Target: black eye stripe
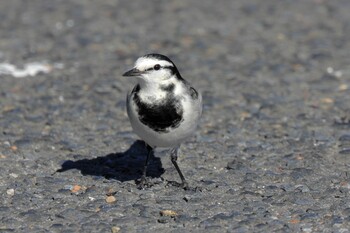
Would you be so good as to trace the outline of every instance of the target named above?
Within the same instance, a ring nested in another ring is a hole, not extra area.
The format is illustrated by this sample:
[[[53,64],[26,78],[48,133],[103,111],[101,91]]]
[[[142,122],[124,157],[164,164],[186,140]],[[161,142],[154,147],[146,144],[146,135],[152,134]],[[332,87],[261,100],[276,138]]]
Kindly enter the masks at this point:
[[[172,70],[175,68],[172,66],[164,66],[162,67],[161,65],[160,69],[157,70],[164,69],[168,69]],[[144,71],[148,71],[155,70],[153,66],[152,68],[149,68]]]

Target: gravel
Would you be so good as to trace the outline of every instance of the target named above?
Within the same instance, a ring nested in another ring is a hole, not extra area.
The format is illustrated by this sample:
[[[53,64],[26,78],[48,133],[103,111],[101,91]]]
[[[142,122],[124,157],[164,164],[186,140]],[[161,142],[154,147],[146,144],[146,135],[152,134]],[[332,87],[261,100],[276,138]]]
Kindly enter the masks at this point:
[[[313,0],[219,1],[128,1],[124,0],[94,1],[35,1],[14,0],[0,2],[0,130],[0,232],[204,232],[350,232],[350,176],[348,172],[350,161],[350,30],[350,2],[346,0]],[[150,52],[164,53],[174,60],[183,76],[203,92],[204,110],[198,132],[182,146],[179,164],[193,189],[186,191],[168,183],[180,180],[165,151],[158,153],[152,159],[148,173],[154,185],[144,190],[138,190],[134,180],[140,178],[146,151],[142,143],[132,131],[125,110],[125,92],[133,87],[133,82],[121,76],[133,63],[137,57]]]

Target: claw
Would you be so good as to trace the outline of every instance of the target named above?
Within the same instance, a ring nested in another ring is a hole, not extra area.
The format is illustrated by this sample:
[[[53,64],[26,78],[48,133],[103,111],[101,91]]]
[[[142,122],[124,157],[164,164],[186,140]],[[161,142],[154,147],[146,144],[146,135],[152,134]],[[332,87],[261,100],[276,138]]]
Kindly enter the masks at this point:
[[[189,188],[189,186],[187,182],[185,181],[184,180],[181,184],[181,186],[184,190],[188,190]]]
[[[149,188],[153,186],[154,184],[147,179],[146,177],[142,177],[139,182],[138,185],[138,189],[140,190],[144,190],[145,188]]]

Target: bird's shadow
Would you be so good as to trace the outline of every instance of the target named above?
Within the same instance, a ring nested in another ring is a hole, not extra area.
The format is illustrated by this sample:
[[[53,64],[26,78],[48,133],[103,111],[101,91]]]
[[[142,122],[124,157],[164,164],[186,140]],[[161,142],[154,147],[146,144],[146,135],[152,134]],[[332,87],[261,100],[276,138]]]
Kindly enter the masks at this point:
[[[80,170],[83,175],[101,176],[107,179],[115,179],[121,181],[137,180],[141,178],[142,172],[147,154],[148,153],[144,141],[137,140],[131,145],[129,149],[124,152],[107,154],[106,156],[97,157],[92,159],[83,159],[74,161],[70,160],[65,161],[57,171],[58,172],[64,172],[68,170],[75,169]],[[158,157],[156,157],[152,154],[150,158],[147,170],[147,176],[155,178],[156,177],[160,177],[164,172],[161,161]]]

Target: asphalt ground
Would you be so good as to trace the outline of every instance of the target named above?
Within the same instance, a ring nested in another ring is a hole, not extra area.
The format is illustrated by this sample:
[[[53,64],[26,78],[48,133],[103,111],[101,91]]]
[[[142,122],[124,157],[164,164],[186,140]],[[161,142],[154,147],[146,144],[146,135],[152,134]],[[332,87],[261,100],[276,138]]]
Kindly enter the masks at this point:
[[[94,1],[76,0],[30,1],[13,0],[0,2],[0,232],[263,232],[350,232],[350,179],[349,175],[350,149],[350,13],[350,2],[346,0],[308,0],[164,1],[118,0]],[[152,159],[148,173],[154,185],[144,190],[138,190],[135,181],[140,178],[146,151],[142,143],[132,131],[125,110],[125,93],[134,86],[134,81],[121,76],[139,56],[152,52],[162,53],[170,57],[177,65],[182,75],[202,92],[204,104],[203,116],[195,136],[182,145],[179,164],[193,190],[185,191],[168,183],[180,180],[166,152],[159,153]]]

